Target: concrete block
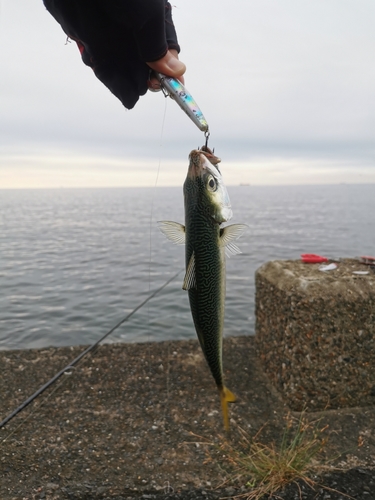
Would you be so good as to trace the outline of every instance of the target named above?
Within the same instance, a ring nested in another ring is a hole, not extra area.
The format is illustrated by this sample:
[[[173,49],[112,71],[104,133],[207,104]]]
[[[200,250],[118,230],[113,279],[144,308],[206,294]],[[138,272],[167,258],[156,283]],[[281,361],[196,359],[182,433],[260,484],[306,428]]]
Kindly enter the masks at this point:
[[[272,261],[261,266],[256,273],[256,348],[265,370],[274,385],[292,410],[299,411],[304,409],[312,411],[327,409],[375,405],[375,271],[354,259],[342,259],[335,270],[324,272],[319,270],[320,264],[306,264],[299,261]],[[352,274],[359,271],[369,274]]]

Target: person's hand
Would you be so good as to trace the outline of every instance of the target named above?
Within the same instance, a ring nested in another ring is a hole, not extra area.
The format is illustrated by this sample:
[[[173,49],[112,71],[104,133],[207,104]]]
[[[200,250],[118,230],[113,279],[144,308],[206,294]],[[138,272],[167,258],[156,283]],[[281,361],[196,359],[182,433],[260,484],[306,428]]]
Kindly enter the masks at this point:
[[[185,64],[178,59],[178,51],[173,49],[168,51],[166,55],[162,58],[156,61],[152,62],[147,62],[148,66],[155,71],[171,77],[177,78],[184,85],[184,79],[183,75],[186,70]],[[160,90],[160,84],[156,77],[151,74],[150,78],[148,82],[149,90],[154,91],[154,92]]]
[[[152,70],[177,78],[182,82],[186,67],[178,58],[179,46],[172,18],[172,8],[168,0],[98,0],[92,3],[85,0],[43,0],[46,7],[60,24],[67,35],[77,42],[83,62],[92,68],[97,78],[118,98],[127,109],[132,109],[140,97],[149,89],[158,90],[160,86],[155,77],[152,77]]]

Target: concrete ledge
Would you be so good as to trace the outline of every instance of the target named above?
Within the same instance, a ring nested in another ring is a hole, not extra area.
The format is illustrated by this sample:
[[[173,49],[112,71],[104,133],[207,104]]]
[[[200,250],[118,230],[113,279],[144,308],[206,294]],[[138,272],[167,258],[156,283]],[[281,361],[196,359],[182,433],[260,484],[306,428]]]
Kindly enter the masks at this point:
[[[335,270],[324,272],[319,270],[320,264],[305,264],[300,261],[277,261],[269,262],[260,267],[256,274],[256,349],[265,370],[274,385],[280,392],[290,408],[299,412],[304,408],[311,410],[335,409],[349,407],[375,405],[375,354],[374,350],[375,320],[375,271],[353,259],[343,259]],[[370,271],[367,275],[353,274],[353,271]]]
[[[155,343],[102,345],[83,359],[71,373],[62,378],[0,431],[0,500],[133,500],[138,498],[207,500],[211,494],[223,498],[233,496],[237,491],[222,485],[228,477],[228,462],[222,458],[221,444],[228,438],[235,448],[246,433],[249,439],[260,432],[263,443],[279,443],[285,429],[285,417],[290,412],[263,372],[255,352],[254,337],[235,337],[224,340],[224,364],[227,385],[237,394],[238,402],[230,406],[231,436],[224,436],[218,393],[202,354],[197,340]],[[361,486],[373,478],[364,469],[373,468],[375,453],[375,406],[346,410],[334,410],[309,414],[308,418],[327,429],[327,457],[338,457],[332,465],[345,469],[360,468],[356,475],[336,477],[328,485],[337,489],[344,485],[346,493],[353,493],[347,488],[348,480],[362,491]],[[72,347],[14,351],[0,351],[0,414],[3,418],[82,351],[84,347]],[[309,488],[308,500],[324,499]],[[297,490],[284,498],[294,498],[299,495]]]

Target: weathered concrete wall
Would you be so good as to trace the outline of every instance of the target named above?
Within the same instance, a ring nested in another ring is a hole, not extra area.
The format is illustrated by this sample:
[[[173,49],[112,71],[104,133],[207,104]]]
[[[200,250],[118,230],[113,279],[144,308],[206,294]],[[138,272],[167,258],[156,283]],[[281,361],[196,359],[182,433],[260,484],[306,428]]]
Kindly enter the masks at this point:
[[[260,267],[256,273],[256,340],[257,352],[270,379],[293,410],[300,411],[304,408],[310,410],[375,405],[375,272],[353,259],[345,259],[339,263],[336,270],[325,272],[319,270],[320,264],[305,264],[300,261],[277,261],[269,262]],[[352,271],[369,271],[369,275],[355,275]]]

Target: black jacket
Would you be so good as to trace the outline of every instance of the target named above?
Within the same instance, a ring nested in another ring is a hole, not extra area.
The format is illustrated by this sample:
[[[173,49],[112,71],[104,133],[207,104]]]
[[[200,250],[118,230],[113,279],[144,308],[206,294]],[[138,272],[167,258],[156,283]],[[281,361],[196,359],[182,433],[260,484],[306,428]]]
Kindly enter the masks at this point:
[[[172,21],[171,6],[167,0],[43,0],[47,9],[59,23],[67,36],[77,42],[84,63],[92,68],[97,76],[123,104],[128,109],[133,108],[140,96],[146,93],[150,69],[145,62],[156,61],[165,55],[168,49],[180,50],[175,29]]]

